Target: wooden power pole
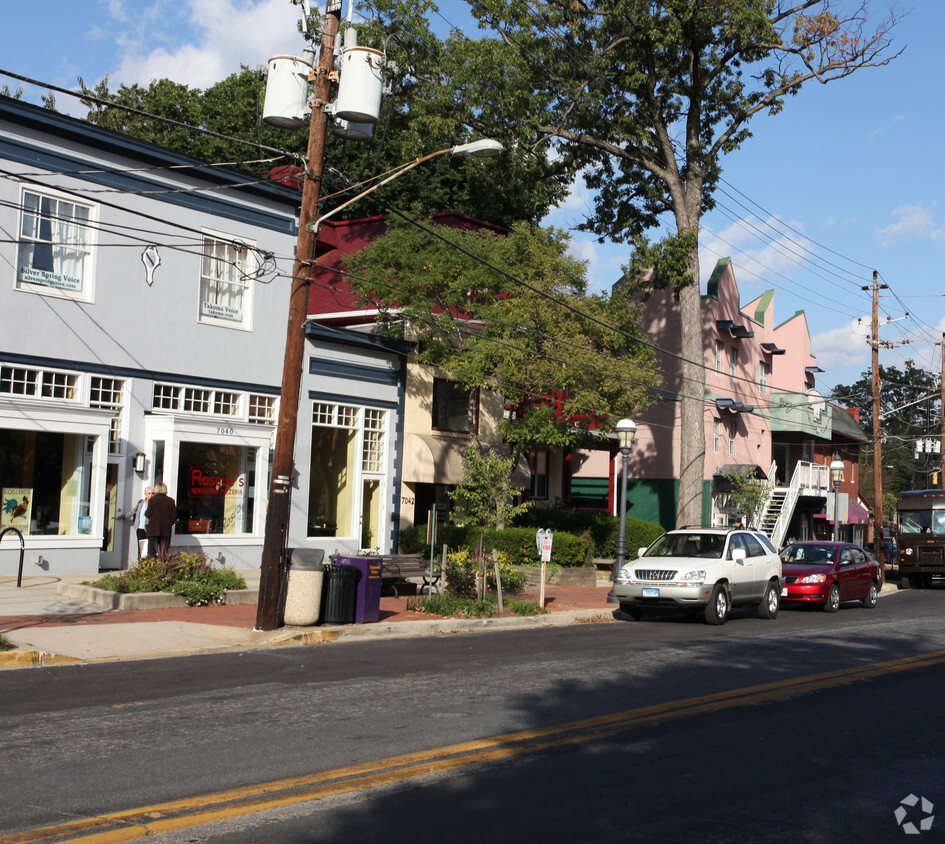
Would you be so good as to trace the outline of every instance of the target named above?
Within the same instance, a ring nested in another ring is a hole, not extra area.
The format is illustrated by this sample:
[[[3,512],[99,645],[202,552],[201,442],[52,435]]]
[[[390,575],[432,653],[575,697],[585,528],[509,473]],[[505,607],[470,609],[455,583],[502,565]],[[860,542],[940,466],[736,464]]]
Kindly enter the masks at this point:
[[[340,27],[341,0],[329,0],[323,24],[318,65],[314,70],[314,98],[311,112],[306,171],[300,213],[299,230],[290,297],[283,375],[262,554],[256,622],[256,629],[267,631],[279,628],[281,621],[281,598],[284,568],[284,556],[288,530],[301,378],[304,357],[305,327],[309,303],[309,291],[315,256],[316,234],[306,227],[317,218],[328,123],[326,108],[330,98],[330,75],[333,69],[335,39]]]
[[[872,286],[871,353],[872,383],[872,420],[874,451],[873,491],[874,503],[874,545],[880,569],[880,577],[884,578],[885,567],[884,558],[883,527],[884,521],[883,506],[882,447],[880,379],[879,370],[879,289],[889,287],[878,283],[878,272],[874,270]]]

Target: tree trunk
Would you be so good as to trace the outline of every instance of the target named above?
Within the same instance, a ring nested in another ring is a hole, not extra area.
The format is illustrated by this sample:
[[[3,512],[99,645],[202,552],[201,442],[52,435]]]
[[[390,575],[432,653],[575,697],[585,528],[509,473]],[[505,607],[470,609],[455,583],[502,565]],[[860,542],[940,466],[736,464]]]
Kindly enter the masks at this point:
[[[679,495],[677,507],[677,527],[688,525],[701,525],[703,520],[703,489],[705,450],[705,375],[703,345],[703,322],[700,291],[698,245],[690,255],[690,268],[694,282],[680,289],[681,341],[680,350],[682,358],[680,455]]]

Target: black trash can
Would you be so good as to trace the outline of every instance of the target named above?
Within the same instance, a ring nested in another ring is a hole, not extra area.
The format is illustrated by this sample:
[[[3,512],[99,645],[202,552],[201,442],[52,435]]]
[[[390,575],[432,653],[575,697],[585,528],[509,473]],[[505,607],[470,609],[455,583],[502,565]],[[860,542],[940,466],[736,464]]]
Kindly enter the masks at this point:
[[[362,573],[356,568],[340,565],[335,565],[325,570],[324,606],[322,615],[323,623],[332,624],[350,624],[354,623],[357,585]]]

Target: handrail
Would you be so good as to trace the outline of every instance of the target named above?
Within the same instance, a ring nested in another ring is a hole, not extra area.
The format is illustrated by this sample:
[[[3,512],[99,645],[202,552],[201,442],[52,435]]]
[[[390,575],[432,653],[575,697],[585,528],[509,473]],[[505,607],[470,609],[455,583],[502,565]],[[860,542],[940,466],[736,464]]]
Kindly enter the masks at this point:
[[[772,530],[771,540],[779,548],[786,534],[801,487],[818,489],[829,490],[829,467],[822,464],[813,463],[806,461],[798,461],[782,505],[781,511]]]
[[[21,588],[23,571],[25,546],[24,538],[22,532],[17,528],[13,526],[9,526],[0,531],[0,543],[5,534],[11,531],[15,532],[19,538],[20,548],[17,582],[17,588]]]

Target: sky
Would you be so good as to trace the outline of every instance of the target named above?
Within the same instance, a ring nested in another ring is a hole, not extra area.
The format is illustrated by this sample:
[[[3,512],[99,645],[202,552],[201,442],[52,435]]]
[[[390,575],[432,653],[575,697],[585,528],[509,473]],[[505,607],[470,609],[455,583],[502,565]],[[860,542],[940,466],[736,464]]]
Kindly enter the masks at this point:
[[[778,116],[758,115],[750,125],[754,136],[723,160],[718,208],[703,218],[701,264],[703,288],[718,259],[731,258],[743,305],[773,288],[775,323],[781,323],[804,310],[819,368],[817,388],[829,397],[834,385],[849,385],[870,369],[869,325],[873,271],[881,282],[880,315],[881,365],[903,368],[906,358],[938,375],[942,366],[941,338],[945,329],[945,172],[937,145],[945,133],[941,34],[945,29],[945,4],[938,0],[916,0],[895,32],[895,46],[905,52],[889,66],[863,70],[831,84],[808,83]],[[73,90],[79,76],[91,87],[108,75],[111,87],[165,77],[192,87],[207,87],[245,66],[265,66],[272,54],[300,54],[303,44],[296,28],[300,8],[285,0],[50,0],[44,3],[8,3],[0,69]],[[592,236],[573,232],[571,252],[587,261],[592,286],[605,289],[618,279],[629,256],[625,245],[597,243]],[[567,200],[542,222],[571,230],[591,209],[591,197],[578,181]],[[432,24],[443,35],[451,25],[473,31],[462,0],[443,0]],[[0,73],[0,85],[24,89],[24,100],[40,104],[40,89]],[[57,109],[80,117],[85,113],[71,96],[56,94]],[[885,13],[886,1],[869,0],[877,13]]]

